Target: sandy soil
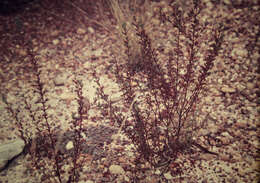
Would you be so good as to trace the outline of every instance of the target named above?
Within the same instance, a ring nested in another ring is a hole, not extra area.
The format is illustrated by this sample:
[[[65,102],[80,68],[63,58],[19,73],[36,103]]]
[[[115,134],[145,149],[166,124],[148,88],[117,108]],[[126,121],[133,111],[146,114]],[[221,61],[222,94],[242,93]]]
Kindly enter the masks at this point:
[[[208,114],[206,127],[198,132],[200,142],[212,151],[217,152],[219,156],[197,152],[194,156],[195,162],[188,161],[188,155],[181,155],[168,171],[163,174],[161,169],[153,169],[146,165],[139,165],[148,169],[138,173],[139,182],[229,182],[259,182],[259,84],[259,23],[260,11],[256,1],[238,1],[232,4],[230,0],[216,1],[204,0],[205,7],[202,17],[210,22],[214,21],[223,23],[229,30],[225,32],[223,48],[207,81],[208,95],[200,99],[200,108],[198,112],[202,118]],[[52,4],[46,7],[33,2],[23,12],[9,16],[0,16],[0,56],[0,88],[1,94],[7,94],[8,100],[17,109],[24,109],[23,96],[27,96],[28,100],[35,101],[35,97],[31,90],[32,72],[28,65],[30,57],[26,49],[30,44],[41,66],[41,78],[47,90],[48,104],[50,108],[48,112],[56,123],[60,125],[61,135],[68,126],[68,122],[73,118],[71,114],[77,107],[75,89],[73,78],[81,79],[83,83],[83,94],[92,104],[95,98],[96,85],[92,73],[95,70],[107,94],[111,94],[111,99],[116,101],[118,105],[123,105],[120,101],[120,93],[114,77],[109,70],[116,56],[119,60],[124,58],[121,53],[124,49],[113,28],[108,31],[96,23],[104,21],[103,17],[96,13],[96,8],[80,1],[76,1],[75,5],[85,10],[86,15],[70,3]],[[81,182],[134,182],[134,152],[130,141],[122,135],[109,157],[103,156],[97,160],[92,161],[95,156],[94,151],[86,151],[84,155],[86,159],[81,175]],[[0,173],[0,183],[6,182],[11,183],[36,183],[40,182],[38,175],[29,164],[30,156],[21,156],[7,169]],[[98,143],[112,134],[118,127],[105,120],[90,118],[84,121],[84,127],[93,131],[89,139],[92,144]],[[18,131],[14,124],[14,120],[6,110],[4,102],[0,101],[0,142],[18,137]],[[169,27],[158,23],[158,19],[152,18],[151,23],[153,39],[161,42],[155,48],[165,47],[158,55],[159,58],[164,58],[171,46],[167,41],[171,35]],[[118,165],[124,170],[113,174],[109,169],[112,165]],[[112,130],[110,135],[101,130],[96,130],[101,126],[107,126]],[[20,115],[27,125],[28,116],[23,111]],[[90,116],[99,112],[94,108],[90,108]],[[181,169],[182,175],[176,174]],[[110,27],[114,27],[112,19]]]

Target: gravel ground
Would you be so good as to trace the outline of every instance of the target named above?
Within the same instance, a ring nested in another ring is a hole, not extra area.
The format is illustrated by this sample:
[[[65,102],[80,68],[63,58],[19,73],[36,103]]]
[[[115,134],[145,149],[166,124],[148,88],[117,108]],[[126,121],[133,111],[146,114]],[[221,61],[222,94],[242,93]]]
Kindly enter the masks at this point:
[[[138,172],[139,182],[231,182],[246,182],[257,183],[259,179],[259,78],[259,21],[260,14],[258,0],[233,2],[229,0],[217,1],[203,0],[205,7],[201,18],[211,22],[222,23],[230,29],[224,33],[223,47],[207,81],[208,94],[200,99],[198,115],[202,118],[207,116],[207,126],[198,132],[199,143],[209,148],[209,150],[218,153],[218,156],[199,152],[192,154],[181,154],[168,171],[164,173],[162,169],[154,169],[146,165],[139,165],[147,171]],[[81,79],[83,83],[83,94],[92,104],[95,100],[95,90],[96,86],[92,73],[95,70],[106,93],[111,95],[111,99],[117,100],[120,95],[114,76],[109,72],[116,50],[125,50],[116,36],[115,30],[106,31],[92,20],[101,22],[102,18],[88,9],[88,3],[83,4],[78,1],[74,4],[88,12],[87,16],[78,10],[70,10],[76,7],[71,5],[67,2],[58,6],[54,5],[51,9],[41,7],[36,3],[29,4],[27,9],[19,14],[8,16],[0,16],[1,59],[0,64],[0,88],[1,94],[7,94],[8,100],[17,109],[23,109],[22,96],[24,95],[31,101],[35,100],[30,84],[32,74],[27,66],[29,58],[25,43],[30,40],[34,51],[41,66],[41,78],[48,90],[47,95],[49,108],[48,112],[54,122],[59,124],[60,132],[64,138],[62,149],[71,135],[70,132],[64,132],[68,127],[72,111],[76,112],[77,105],[73,78]],[[122,135],[119,141],[113,142],[113,152],[109,154],[103,142],[111,143],[111,137],[119,128],[102,119],[97,119],[93,117],[100,112],[90,107],[89,118],[84,120],[84,128],[91,145],[86,145],[83,156],[87,159],[82,171],[82,182],[133,182],[134,178],[133,170],[138,166],[134,164],[134,152],[130,141]],[[21,156],[6,169],[0,173],[0,183],[35,183],[39,182],[38,176],[29,163],[30,156]],[[151,21],[151,28],[148,32],[156,42],[155,48],[160,49],[163,45],[165,49],[158,54],[158,59],[164,59],[171,46],[168,40],[171,36],[170,26],[159,24],[155,16]],[[0,107],[0,142],[17,137],[18,132],[12,119],[5,109],[5,104],[1,100]],[[120,173],[112,173],[112,165],[117,165],[121,168],[115,168]],[[21,118],[26,122],[26,112],[21,112]],[[124,58],[118,51],[116,56],[119,60]],[[93,152],[102,152],[99,156]],[[119,106],[123,104],[117,101]]]

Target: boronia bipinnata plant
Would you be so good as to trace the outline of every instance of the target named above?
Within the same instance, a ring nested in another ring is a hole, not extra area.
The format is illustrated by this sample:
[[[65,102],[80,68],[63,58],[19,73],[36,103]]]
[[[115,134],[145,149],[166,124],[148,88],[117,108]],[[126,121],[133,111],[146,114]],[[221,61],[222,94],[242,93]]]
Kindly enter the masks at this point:
[[[49,99],[47,97],[48,91],[46,85],[42,79],[42,68],[36,55],[28,43],[28,52],[30,60],[28,71],[32,72],[33,76],[30,82],[33,89],[33,96],[23,94],[22,96],[24,109],[14,109],[12,103],[9,102],[6,95],[2,94],[2,98],[6,105],[6,108],[15,120],[15,124],[19,131],[19,135],[24,141],[26,145],[24,149],[24,153],[25,155],[29,154],[31,161],[31,165],[37,172],[42,182],[59,182],[61,183],[66,182],[70,183],[79,181],[79,172],[83,166],[85,161],[83,156],[80,156],[83,151],[82,144],[86,143],[82,136],[83,128],[83,119],[86,119],[89,108],[85,106],[84,101],[86,100],[83,96],[83,86],[81,81],[75,79],[73,82],[75,85],[75,91],[77,98],[76,98],[78,106],[76,113],[72,113],[72,121],[70,122],[69,129],[66,129],[68,133],[74,134],[72,136],[73,149],[67,153],[61,152],[62,135],[60,131],[62,123],[61,121],[58,123],[53,119],[49,113],[50,108],[50,104],[48,104]],[[28,115],[27,117],[23,116],[23,118],[19,115],[26,113],[27,110]],[[69,168],[64,169],[64,166],[69,166]]]
[[[199,18],[200,14],[203,9],[203,3],[199,0],[192,0],[189,8],[183,8],[181,4],[176,1],[171,1],[168,5],[171,11],[164,11],[161,7],[157,13],[161,23],[171,27],[173,35],[171,47],[166,60],[158,60],[158,51],[152,46],[153,41],[150,37],[145,28],[145,22],[136,16],[128,17],[129,22],[123,22],[123,17],[116,14],[120,28],[119,28],[125,47],[125,62],[115,58],[114,73],[115,74],[126,104],[131,112],[127,120],[122,120],[121,114],[117,114],[115,110],[112,118],[120,124],[123,131],[132,141],[140,155],[136,159],[137,165],[141,162],[149,162],[152,166],[157,167],[168,165],[176,159],[179,153],[190,153],[194,151],[195,147],[204,153],[217,154],[208,150],[196,141],[196,132],[206,125],[207,119],[197,121],[198,117],[196,115],[199,98],[206,88],[206,80],[209,75],[221,47],[223,36],[223,27],[220,25],[213,25],[206,22],[202,22]],[[132,33],[130,37],[128,32],[134,32],[134,39]],[[133,39],[137,46],[133,47]],[[138,58],[133,62],[133,56]]]

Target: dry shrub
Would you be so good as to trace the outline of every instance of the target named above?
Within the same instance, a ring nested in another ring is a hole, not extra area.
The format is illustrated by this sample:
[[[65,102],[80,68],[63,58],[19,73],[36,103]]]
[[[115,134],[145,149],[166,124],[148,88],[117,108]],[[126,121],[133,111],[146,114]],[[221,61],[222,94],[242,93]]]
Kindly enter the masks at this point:
[[[42,68],[37,59],[36,55],[28,45],[29,61],[27,70],[32,73],[32,77],[30,81],[31,86],[31,90],[21,96],[23,105],[19,105],[19,109],[15,109],[15,105],[8,101],[8,97],[2,93],[2,97],[7,109],[15,121],[15,125],[19,132],[19,136],[24,140],[25,144],[24,153],[29,155],[31,161],[30,164],[39,176],[40,176],[41,182],[78,182],[80,174],[79,173],[85,161],[80,155],[83,151],[82,145],[85,141],[82,136],[83,128],[83,119],[86,119],[88,108],[84,107],[84,98],[82,92],[83,85],[80,81],[74,80],[76,94],[77,98],[76,98],[78,106],[76,113],[72,113],[73,119],[70,123],[70,128],[66,130],[73,134],[72,140],[73,144],[72,152],[65,153],[61,152],[62,134],[61,129],[62,121],[58,122],[52,118],[49,111],[50,107],[49,100],[47,96],[48,90],[42,78]],[[70,168],[64,168],[65,165]]]
[[[196,113],[198,101],[201,93],[205,90],[206,80],[208,76],[220,49],[223,36],[221,26],[212,25],[200,21],[199,17],[204,5],[198,0],[193,0],[189,9],[185,9],[181,8],[179,3],[171,2],[168,5],[172,11],[165,12],[160,8],[157,14],[161,22],[171,26],[173,30],[174,36],[173,43],[168,54],[168,59],[164,60],[158,60],[158,51],[152,47],[152,40],[146,32],[144,24],[136,17],[132,16],[130,27],[123,23],[121,29],[125,47],[126,62],[118,61],[114,67],[117,82],[120,86],[122,92],[127,106],[133,106],[129,109],[132,115],[122,124],[122,118],[118,117],[113,117],[117,122],[123,126],[123,131],[132,141],[140,155],[137,159],[138,161],[143,160],[148,161],[152,166],[157,167],[168,163],[177,158],[178,153],[191,152],[191,148],[195,146],[208,153],[209,151],[196,142],[196,133],[198,129],[203,127],[203,123],[196,121]],[[134,53],[139,56],[133,63],[133,50],[131,40],[136,40],[135,43],[141,51]],[[121,23],[126,20],[115,13]],[[135,38],[129,36],[129,31],[133,31]],[[120,8],[114,4],[116,10]],[[138,96],[137,100],[134,99]]]

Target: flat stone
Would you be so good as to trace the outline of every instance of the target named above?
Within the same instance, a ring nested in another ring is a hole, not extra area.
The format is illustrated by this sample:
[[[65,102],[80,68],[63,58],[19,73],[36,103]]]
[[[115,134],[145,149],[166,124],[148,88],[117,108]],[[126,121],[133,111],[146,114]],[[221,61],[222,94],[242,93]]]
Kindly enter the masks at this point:
[[[123,168],[121,166],[117,165],[111,165],[109,168],[110,173],[113,174],[124,174],[125,172]]]
[[[200,155],[200,159],[207,161],[209,161],[215,158],[215,155],[203,153],[203,154]]]
[[[236,89],[228,86],[226,85],[224,85],[221,89],[222,92],[228,93],[232,93],[236,91]]]
[[[23,151],[25,144],[23,140],[21,139],[17,139],[0,145],[0,170],[4,168],[8,161],[12,159],[18,155]]]
[[[223,161],[228,161],[226,162],[230,161],[230,159],[229,155],[226,155],[224,154],[220,156],[220,159]]]

